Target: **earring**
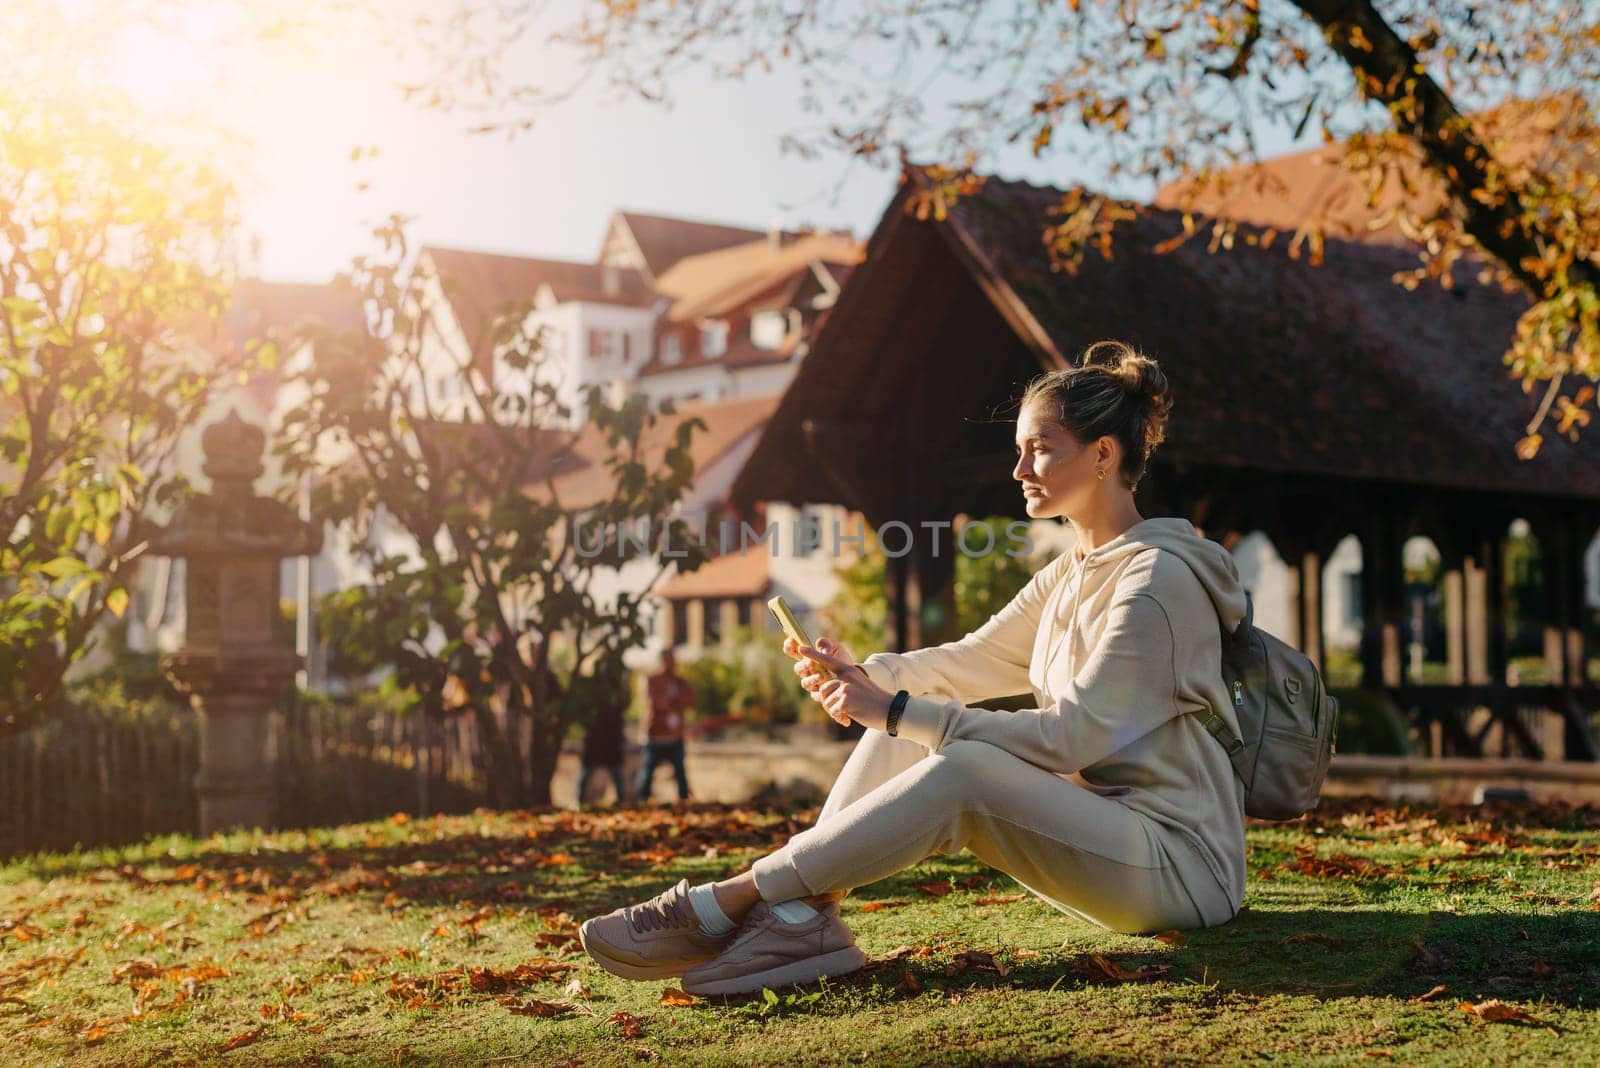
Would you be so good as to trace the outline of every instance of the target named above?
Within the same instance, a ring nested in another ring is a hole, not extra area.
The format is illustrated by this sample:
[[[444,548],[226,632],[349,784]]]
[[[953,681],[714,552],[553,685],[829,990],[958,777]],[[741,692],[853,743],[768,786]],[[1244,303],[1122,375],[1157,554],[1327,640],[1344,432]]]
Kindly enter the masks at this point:
[[[1105,475],[1104,469],[1100,467],[1096,467],[1096,474],[1097,478],[1103,480]]]

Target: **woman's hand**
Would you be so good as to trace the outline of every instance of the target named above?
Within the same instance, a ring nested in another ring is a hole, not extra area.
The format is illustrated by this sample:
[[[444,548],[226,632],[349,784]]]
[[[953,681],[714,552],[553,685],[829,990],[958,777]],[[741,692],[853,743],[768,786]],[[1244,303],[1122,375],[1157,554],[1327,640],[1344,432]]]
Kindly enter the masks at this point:
[[[785,639],[784,652],[797,660],[794,668],[803,686],[835,722],[843,725],[853,721],[866,727],[880,730],[885,727],[892,695],[875,684],[842,646],[828,638],[821,638],[812,646],[800,646],[792,639]],[[823,667],[833,674],[831,679],[824,676]]]

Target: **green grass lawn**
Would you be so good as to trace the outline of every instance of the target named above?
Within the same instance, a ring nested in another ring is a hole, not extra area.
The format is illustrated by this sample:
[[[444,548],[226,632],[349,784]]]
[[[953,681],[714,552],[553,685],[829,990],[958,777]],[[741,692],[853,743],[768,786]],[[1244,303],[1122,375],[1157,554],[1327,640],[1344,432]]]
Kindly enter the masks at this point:
[[[980,1064],[1043,1061],[1101,1063],[1600,1063],[1600,813],[1592,809],[1405,810],[1348,802],[1301,825],[1251,828],[1247,909],[1227,926],[1158,939],[1118,936],[1066,919],[967,857],[945,857],[851,895],[844,912],[873,963],[861,974],[814,987],[740,999],[691,1000],[663,982],[629,983],[590,966],[574,939],[579,919],[653,893],[684,875],[697,880],[739,870],[812,813],[705,807],[579,814],[493,814],[390,821],[313,831],[154,841],[131,849],[33,857],[0,868],[0,1064],[635,1064]],[[1489,1001],[1526,1018],[1489,1022],[1461,1008]]]

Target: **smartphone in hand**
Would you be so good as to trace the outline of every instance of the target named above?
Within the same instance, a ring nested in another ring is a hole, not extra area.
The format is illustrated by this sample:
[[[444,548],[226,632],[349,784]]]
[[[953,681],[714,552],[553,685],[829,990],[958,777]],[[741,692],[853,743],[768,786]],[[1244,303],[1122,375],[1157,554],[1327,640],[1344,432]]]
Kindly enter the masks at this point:
[[[788,637],[793,638],[799,646],[811,646],[812,642],[781,594],[767,601],[767,605]],[[827,678],[833,678],[833,673],[819,663],[817,670]]]

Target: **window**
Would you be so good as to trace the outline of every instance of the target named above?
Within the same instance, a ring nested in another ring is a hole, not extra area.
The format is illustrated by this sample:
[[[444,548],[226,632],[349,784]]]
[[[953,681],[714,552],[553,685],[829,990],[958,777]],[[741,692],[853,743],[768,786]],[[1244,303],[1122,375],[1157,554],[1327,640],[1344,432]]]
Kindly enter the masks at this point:
[[[750,338],[753,344],[764,350],[776,350],[783,344],[788,332],[788,324],[787,317],[781,309],[765,309],[754,313],[750,323]]]
[[[672,621],[672,643],[680,644],[686,641],[688,629],[688,602],[685,598],[671,601]]]
[[[704,646],[720,644],[722,640],[721,599],[715,598],[708,598],[703,601],[704,617]]]
[[[589,345],[589,355],[591,359],[616,359],[622,354],[622,335],[617,332],[599,329],[590,329],[588,333]]]
[[[724,320],[706,320],[700,326],[700,354],[705,358],[718,358],[726,352],[728,339],[728,323]]]
[[[741,627],[749,627],[751,623],[752,600],[745,598],[739,598],[736,604],[736,624]]]
[[[621,357],[624,364],[628,364],[632,360],[634,345],[634,336],[632,331],[624,331],[621,335],[622,346],[621,347]]]
[[[660,359],[662,364],[671,365],[679,363],[682,358],[681,338],[675,333],[670,333],[662,336],[660,343]]]

